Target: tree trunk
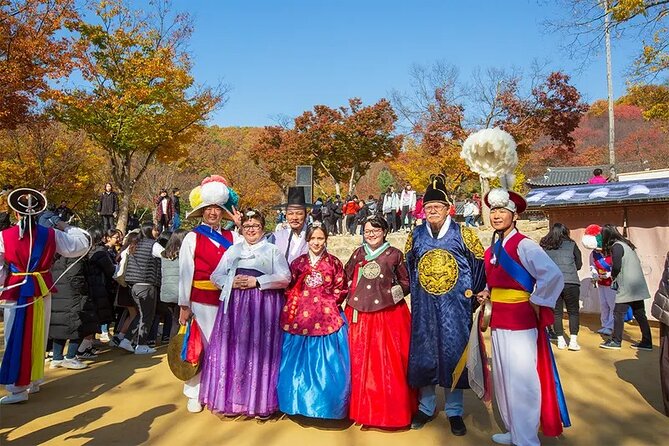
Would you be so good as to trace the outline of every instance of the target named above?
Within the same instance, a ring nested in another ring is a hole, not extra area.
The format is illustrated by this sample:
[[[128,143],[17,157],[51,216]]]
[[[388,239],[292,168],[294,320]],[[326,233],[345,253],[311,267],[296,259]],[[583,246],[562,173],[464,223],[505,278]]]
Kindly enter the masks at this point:
[[[481,207],[480,211],[482,220],[482,226],[486,228],[490,226],[490,209],[486,206],[484,198],[490,189],[489,180],[490,179],[479,176],[481,187],[482,192],[481,197]]]
[[[352,196],[354,193],[356,185],[355,179],[355,175],[356,171],[355,167],[353,167],[351,173],[351,175],[349,181],[349,192],[348,194]]]
[[[121,230],[125,235],[126,231],[130,206],[130,193],[123,193],[122,197],[119,204],[119,212],[117,217],[117,221],[116,228]]]
[[[339,195],[341,198],[341,189],[339,183],[335,181],[335,187],[336,195]]]

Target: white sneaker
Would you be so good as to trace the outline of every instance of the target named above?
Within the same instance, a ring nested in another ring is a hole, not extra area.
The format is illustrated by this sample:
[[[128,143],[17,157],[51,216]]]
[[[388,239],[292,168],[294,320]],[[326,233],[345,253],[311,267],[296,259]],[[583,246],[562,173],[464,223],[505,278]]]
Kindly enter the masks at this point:
[[[198,413],[202,411],[203,407],[199,402],[197,398],[189,398],[188,400],[187,407],[188,411],[192,413]]]
[[[142,354],[152,354],[156,352],[156,349],[148,346],[149,345],[137,345],[134,351],[134,353],[139,355]]]
[[[20,403],[28,400],[29,394],[28,396],[28,391],[24,391],[19,393],[13,393],[0,398],[0,405],[4,405]]]
[[[40,388],[40,383],[38,382],[31,382],[27,390],[28,393],[31,394],[39,393],[41,389]]]
[[[63,362],[63,360],[53,360],[50,362],[49,369],[55,369],[60,368]]]
[[[566,348],[567,348],[567,341],[564,340],[564,336],[558,336],[557,341],[557,345],[558,349],[563,350]]]
[[[101,343],[107,343],[110,341],[110,337],[108,333],[109,332],[102,332],[99,339]]]
[[[509,445],[513,445],[510,431],[506,433],[502,433],[494,434],[492,437],[492,441],[498,444]]]
[[[570,337],[570,341],[568,347],[569,350],[572,351],[579,351],[580,349],[580,347],[577,341],[577,336],[575,335],[571,335]]]
[[[60,365],[61,367],[74,370],[78,370],[83,369],[88,367],[88,365],[82,362],[75,358],[67,359],[67,358],[63,360],[62,361]]]
[[[124,338],[119,344],[119,348],[121,348],[129,352],[134,353],[135,351],[130,341],[126,338]]]

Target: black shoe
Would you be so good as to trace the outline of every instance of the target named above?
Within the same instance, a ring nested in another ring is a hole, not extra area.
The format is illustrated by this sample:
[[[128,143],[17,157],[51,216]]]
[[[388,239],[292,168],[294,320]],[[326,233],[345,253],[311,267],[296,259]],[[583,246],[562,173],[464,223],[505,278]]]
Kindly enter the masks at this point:
[[[607,349],[620,350],[621,348],[621,343],[615,341],[611,339],[610,339],[598,345],[601,348]]]
[[[77,352],[76,357],[76,359],[85,359],[83,360],[89,359],[93,359],[97,358],[97,354],[94,352],[93,348],[89,348],[82,352]]]
[[[630,347],[634,349],[646,351],[652,351],[653,346],[651,345],[653,344],[637,343],[633,343]]]
[[[151,340],[147,342],[147,345],[152,348],[155,348],[156,346],[156,342],[155,340]]]
[[[467,432],[466,426],[461,416],[453,416],[448,418],[451,428],[451,432],[456,436],[464,436]]]
[[[554,330],[548,330],[548,334],[549,340],[553,341],[557,341],[558,337]]]
[[[432,419],[432,416],[428,415],[423,412],[419,410],[413,417],[412,420],[411,425],[411,429],[418,430],[416,429],[421,429],[424,425]]]

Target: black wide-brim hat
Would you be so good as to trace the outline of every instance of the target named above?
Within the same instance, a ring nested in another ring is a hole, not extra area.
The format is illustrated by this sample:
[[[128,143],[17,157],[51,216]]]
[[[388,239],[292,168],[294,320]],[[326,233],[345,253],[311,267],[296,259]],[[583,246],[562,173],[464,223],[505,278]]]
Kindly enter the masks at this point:
[[[17,188],[8,194],[7,201],[10,207],[21,215],[36,215],[44,211],[47,206],[47,200],[44,194],[36,190],[29,188]]]
[[[293,186],[288,188],[287,203],[281,205],[285,208],[291,206],[307,208],[313,205],[310,203],[306,203],[305,194],[305,188],[302,186]]]
[[[440,202],[449,203],[447,191],[445,185],[445,178],[443,174],[437,174],[435,175],[431,175],[430,179],[430,183],[427,187],[426,191],[423,197],[423,204],[430,202]]]

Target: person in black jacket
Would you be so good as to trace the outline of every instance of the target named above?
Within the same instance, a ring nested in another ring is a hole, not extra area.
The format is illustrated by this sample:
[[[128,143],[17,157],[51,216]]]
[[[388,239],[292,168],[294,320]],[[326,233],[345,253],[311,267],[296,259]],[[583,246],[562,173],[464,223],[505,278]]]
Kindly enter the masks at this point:
[[[159,276],[160,260],[152,255],[152,249],[155,242],[153,234],[153,224],[149,222],[141,224],[140,237],[136,245],[130,248],[125,275],[125,281],[130,287],[131,295],[139,310],[139,321],[137,329],[137,340],[134,354],[150,354],[155,353],[155,349],[148,346],[149,336],[156,310],[157,296],[157,289],[160,283]]]
[[[92,247],[88,254],[86,269],[86,274],[88,285],[89,304],[92,308],[96,316],[96,324],[94,329],[87,330],[78,349],[78,358],[91,359],[96,357],[96,353],[93,348],[93,341],[96,333],[101,332],[101,326],[110,323],[113,319],[113,310],[110,296],[113,291],[113,276],[115,272],[115,266],[112,261],[105,245],[105,235],[99,227],[88,229],[92,240]]]
[[[180,212],[180,192],[179,188],[173,188],[172,191],[172,198],[171,196],[173,211],[173,216],[171,228],[171,232],[173,232],[180,228],[181,223]]]
[[[104,230],[113,229],[115,225],[114,220],[117,217],[119,208],[117,194],[113,190],[111,183],[106,183],[105,187],[105,191],[101,194],[97,208],[97,212],[102,218],[102,229]]]
[[[341,199],[340,195],[336,195],[333,203],[332,210],[331,214],[333,215],[334,229],[334,234],[344,234],[343,225],[343,207],[344,203]]]
[[[54,277],[58,278],[69,268],[58,284],[57,290],[51,294],[51,313],[49,329],[49,337],[53,342],[53,358],[50,364],[50,368],[84,369],[88,366],[76,358],[79,340],[88,329],[96,330],[97,316],[85,313],[86,303],[88,299],[88,286],[85,272],[86,268],[86,261],[73,258],[67,258],[56,254],[56,258],[51,271]],[[69,341],[67,352],[64,356],[65,346]]]
[[[356,222],[356,226],[359,226],[359,231],[360,235],[363,235],[363,229],[368,217],[374,215],[370,211],[367,205],[363,200],[359,200],[358,204],[359,208],[356,214],[355,218]]]

